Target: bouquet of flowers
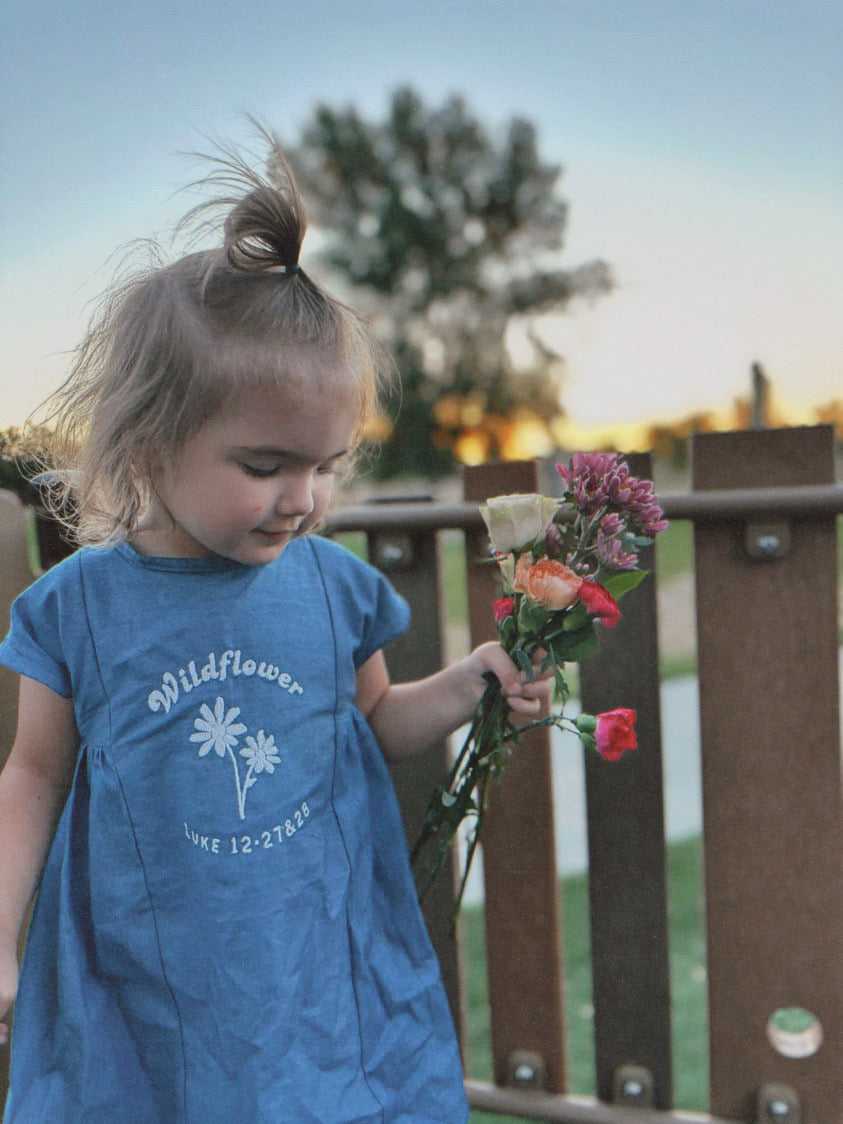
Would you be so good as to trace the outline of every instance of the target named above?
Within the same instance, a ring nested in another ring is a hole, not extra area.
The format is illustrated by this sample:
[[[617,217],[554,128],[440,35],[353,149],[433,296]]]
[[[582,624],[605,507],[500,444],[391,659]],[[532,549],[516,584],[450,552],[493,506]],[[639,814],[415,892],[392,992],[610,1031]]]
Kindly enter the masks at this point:
[[[621,708],[595,716],[581,714],[572,719],[563,713],[570,694],[564,664],[582,661],[598,644],[596,625],[613,628],[621,616],[617,600],[646,576],[637,566],[639,550],[667,525],[650,481],[635,479],[617,454],[574,454],[568,466],[555,466],[565,486],[561,500],[534,494],[495,497],[480,508],[490,535],[492,556],[500,567],[504,590],[493,606],[498,639],[513,660],[530,677],[534,677],[537,660],[544,673],[552,670],[557,711],[517,727],[497,679],[491,675],[462,747],[445,781],[435,789],[412,857],[422,898],[446,861],[454,839],[464,821],[470,821],[466,858],[457,900],[459,906],[486,814],[490,779],[500,777],[512,748],[526,730],[549,725],[574,732],[585,746],[611,762],[637,747],[634,711]]]

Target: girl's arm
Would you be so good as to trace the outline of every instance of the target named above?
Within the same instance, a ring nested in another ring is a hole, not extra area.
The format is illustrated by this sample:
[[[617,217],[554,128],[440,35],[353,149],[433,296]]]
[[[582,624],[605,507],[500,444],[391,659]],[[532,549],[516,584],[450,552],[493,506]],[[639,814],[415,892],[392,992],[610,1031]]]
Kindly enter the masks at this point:
[[[4,1020],[15,998],[18,972],[17,943],[27,908],[36,887],[52,836],[71,783],[79,742],[71,702],[34,680],[21,676],[17,733],[9,758],[0,776],[0,958],[0,1044],[8,1038],[8,1027]]]
[[[471,717],[486,687],[485,672],[496,674],[513,711],[528,716],[537,716],[549,695],[551,679],[546,676],[530,681],[517,667],[498,643],[490,642],[475,649],[468,657],[422,680],[399,684],[391,684],[382,650],[377,652],[358,670],[356,700],[387,756],[406,756],[424,749],[449,735]]]

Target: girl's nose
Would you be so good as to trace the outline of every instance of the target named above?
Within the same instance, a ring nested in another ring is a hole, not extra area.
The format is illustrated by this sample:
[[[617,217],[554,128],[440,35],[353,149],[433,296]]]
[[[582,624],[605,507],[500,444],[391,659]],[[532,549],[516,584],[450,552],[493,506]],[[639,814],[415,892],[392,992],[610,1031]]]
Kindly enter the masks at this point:
[[[311,513],[314,507],[313,486],[313,473],[306,471],[289,474],[285,480],[285,486],[280,492],[275,506],[278,514],[305,517]]]

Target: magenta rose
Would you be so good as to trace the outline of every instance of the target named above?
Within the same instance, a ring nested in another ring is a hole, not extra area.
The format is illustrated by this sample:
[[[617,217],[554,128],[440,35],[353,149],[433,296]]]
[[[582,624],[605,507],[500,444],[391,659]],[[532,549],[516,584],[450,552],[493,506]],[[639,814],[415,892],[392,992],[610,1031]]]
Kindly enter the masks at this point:
[[[618,761],[624,752],[638,749],[635,729],[636,711],[631,709],[618,708],[613,710],[599,714],[596,719],[595,741],[598,754],[606,761]]]

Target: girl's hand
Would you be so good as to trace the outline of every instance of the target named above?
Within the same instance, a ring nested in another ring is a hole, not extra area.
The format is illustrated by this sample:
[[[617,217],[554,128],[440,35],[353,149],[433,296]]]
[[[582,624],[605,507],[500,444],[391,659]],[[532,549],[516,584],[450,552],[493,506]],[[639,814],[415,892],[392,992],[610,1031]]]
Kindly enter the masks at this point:
[[[518,667],[499,643],[490,642],[480,646],[472,652],[468,659],[477,669],[480,676],[489,671],[497,677],[509,705],[514,712],[533,717],[540,713],[550,698],[553,676],[552,670],[541,670],[545,652],[539,649],[532,655],[533,679]]]
[[[0,950],[0,1045],[5,1045],[9,1039],[9,1024],[7,1017],[14,1003],[16,995],[18,982],[18,963],[15,950],[9,952]]]

